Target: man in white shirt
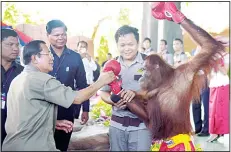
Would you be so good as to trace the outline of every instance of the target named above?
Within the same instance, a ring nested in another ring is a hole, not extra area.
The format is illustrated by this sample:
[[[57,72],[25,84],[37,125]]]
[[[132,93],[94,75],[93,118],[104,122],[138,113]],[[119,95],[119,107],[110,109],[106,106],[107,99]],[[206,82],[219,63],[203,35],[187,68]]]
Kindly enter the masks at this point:
[[[94,60],[88,53],[88,46],[87,42],[83,41],[79,41],[77,45],[77,50],[80,54],[81,55],[85,70],[86,74],[87,85],[88,83],[89,85],[93,83],[94,76],[93,75],[93,70],[94,72],[97,68],[97,66]]]

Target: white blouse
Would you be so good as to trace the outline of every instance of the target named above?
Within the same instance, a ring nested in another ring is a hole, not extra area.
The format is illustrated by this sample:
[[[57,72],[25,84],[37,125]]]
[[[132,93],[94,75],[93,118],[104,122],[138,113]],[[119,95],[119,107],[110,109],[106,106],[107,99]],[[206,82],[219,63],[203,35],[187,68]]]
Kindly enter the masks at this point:
[[[211,72],[210,78],[210,82],[209,87],[212,88],[210,87],[215,87],[224,86],[229,84],[229,79],[228,74],[223,74],[223,73],[219,71],[215,72],[214,67]],[[224,57],[224,64],[228,64],[229,66],[229,54],[226,54]]]

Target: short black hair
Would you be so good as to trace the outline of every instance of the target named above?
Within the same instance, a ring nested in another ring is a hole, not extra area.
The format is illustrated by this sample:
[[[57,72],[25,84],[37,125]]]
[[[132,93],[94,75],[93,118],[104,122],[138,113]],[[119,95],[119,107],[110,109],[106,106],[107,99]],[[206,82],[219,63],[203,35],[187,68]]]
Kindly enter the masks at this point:
[[[165,43],[165,45],[167,45],[167,41],[165,39],[161,39],[160,41]]]
[[[46,30],[48,34],[50,34],[54,28],[63,27],[65,28],[65,31],[67,31],[67,28],[65,24],[60,20],[52,20],[48,22],[46,26]]]
[[[26,65],[30,63],[31,61],[31,57],[32,55],[36,55],[42,51],[41,44],[46,44],[44,41],[40,40],[34,40],[30,42],[24,46],[23,53],[23,63]]]
[[[88,43],[85,41],[80,41],[77,43],[77,47],[81,44],[85,44],[86,45],[86,49],[88,49]]]
[[[110,53],[106,54],[112,56],[112,54]]]
[[[180,44],[183,44],[183,41],[179,38],[175,38],[174,41],[178,41],[182,43]]]
[[[14,30],[10,29],[1,29],[1,42],[5,40],[6,39],[11,36],[14,37],[18,37],[18,35]]]
[[[145,37],[143,41],[143,42],[147,40],[151,43],[151,39],[147,37]]]
[[[124,25],[120,27],[116,32],[114,37],[117,44],[118,42],[118,40],[120,36],[123,36],[127,34],[133,33],[138,44],[139,40],[139,36],[138,29],[134,27],[128,25]]]

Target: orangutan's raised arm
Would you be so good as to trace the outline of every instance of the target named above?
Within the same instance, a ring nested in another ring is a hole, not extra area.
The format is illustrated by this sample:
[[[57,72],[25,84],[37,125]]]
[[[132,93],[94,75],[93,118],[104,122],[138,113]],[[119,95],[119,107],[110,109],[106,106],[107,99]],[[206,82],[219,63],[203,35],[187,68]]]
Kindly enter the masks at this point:
[[[198,26],[196,25],[190,20],[186,18],[185,20],[181,22],[181,26],[185,29],[194,41],[200,46],[201,46],[201,51],[188,62],[187,64],[189,64],[187,72],[194,74],[196,72],[202,67],[209,66],[214,60],[215,54],[219,53],[222,54],[225,50],[224,46],[216,40],[204,30]]]

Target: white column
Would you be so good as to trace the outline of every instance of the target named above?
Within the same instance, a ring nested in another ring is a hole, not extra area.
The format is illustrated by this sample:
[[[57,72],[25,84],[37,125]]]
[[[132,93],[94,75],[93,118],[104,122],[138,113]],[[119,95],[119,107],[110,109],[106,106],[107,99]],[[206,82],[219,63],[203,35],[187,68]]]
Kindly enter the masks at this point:
[[[152,16],[151,11],[151,7],[150,2],[143,2],[143,12],[142,29],[140,42],[142,43],[142,42],[145,37],[149,37],[150,38],[152,42],[151,44],[153,49],[156,50],[157,50],[157,46],[158,32],[158,20],[157,20]]]
[[[159,52],[160,48],[159,47],[159,43],[161,39],[164,39],[164,21],[163,20],[159,20],[158,23],[158,33],[157,46],[157,52],[158,50],[157,54]]]

